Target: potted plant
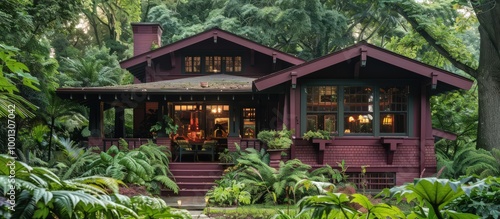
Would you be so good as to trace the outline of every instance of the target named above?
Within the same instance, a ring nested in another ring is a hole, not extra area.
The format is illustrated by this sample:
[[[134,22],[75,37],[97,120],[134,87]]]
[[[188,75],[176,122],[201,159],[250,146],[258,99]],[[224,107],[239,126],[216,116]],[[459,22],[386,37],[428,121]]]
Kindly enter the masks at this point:
[[[281,159],[281,155],[283,151],[289,148],[293,144],[292,137],[292,131],[287,129],[287,128],[284,124],[282,130],[268,130],[260,131],[257,136],[258,139],[267,145],[267,151],[270,156],[270,166],[275,167],[279,167],[279,163]]]
[[[309,141],[310,140],[315,139],[319,139],[330,140],[331,138],[330,133],[327,131],[323,130],[319,130],[315,131],[309,130],[308,132],[304,133],[303,138],[304,139]]]
[[[174,134],[177,132],[178,126],[174,121],[172,118],[167,115],[164,115],[162,120],[158,121],[157,122],[155,125],[151,126],[150,131],[153,132],[157,133],[157,136],[160,137],[170,137],[170,135]]]

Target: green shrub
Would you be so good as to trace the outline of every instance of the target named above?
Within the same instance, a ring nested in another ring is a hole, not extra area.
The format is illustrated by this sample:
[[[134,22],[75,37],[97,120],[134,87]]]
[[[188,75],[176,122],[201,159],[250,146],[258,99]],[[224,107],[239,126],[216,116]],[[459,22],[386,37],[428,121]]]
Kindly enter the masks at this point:
[[[472,178],[470,182],[474,184],[484,184],[483,186],[479,186],[471,190],[469,194],[465,194],[450,203],[448,207],[449,209],[460,212],[469,213],[481,216],[483,218],[500,218],[500,177],[489,177],[482,180],[478,180],[477,178]]]

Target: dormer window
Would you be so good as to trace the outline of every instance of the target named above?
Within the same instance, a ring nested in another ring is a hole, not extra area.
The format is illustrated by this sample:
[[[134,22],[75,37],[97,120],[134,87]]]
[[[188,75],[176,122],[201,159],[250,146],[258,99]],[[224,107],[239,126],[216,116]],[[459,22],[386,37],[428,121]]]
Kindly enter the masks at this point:
[[[184,73],[213,73],[215,74],[220,73],[238,73],[242,72],[242,56],[185,56],[184,61]]]

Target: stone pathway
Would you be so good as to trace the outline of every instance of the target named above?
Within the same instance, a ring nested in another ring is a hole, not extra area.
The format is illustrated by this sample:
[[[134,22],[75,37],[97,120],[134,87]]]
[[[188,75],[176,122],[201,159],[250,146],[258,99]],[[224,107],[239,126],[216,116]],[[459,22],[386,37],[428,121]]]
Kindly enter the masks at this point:
[[[169,206],[176,208],[185,209],[189,211],[192,216],[193,219],[201,219],[212,218],[203,214],[203,210],[205,207],[205,201],[203,196],[182,196],[174,197],[176,196],[172,197],[162,197],[162,198],[166,203]]]

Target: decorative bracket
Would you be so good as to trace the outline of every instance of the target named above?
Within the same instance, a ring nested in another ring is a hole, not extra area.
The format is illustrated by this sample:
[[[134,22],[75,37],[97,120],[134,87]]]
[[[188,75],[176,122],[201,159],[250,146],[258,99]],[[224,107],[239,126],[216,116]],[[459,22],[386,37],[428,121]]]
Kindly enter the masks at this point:
[[[291,85],[294,90],[296,88],[297,80],[297,72],[292,71],[290,74],[291,76]]]
[[[170,53],[171,66],[174,68],[175,66],[175,62],[176,64],[175,59],[175,55],[173,51],[171,52]]]
[[[437,84],[438,80],[437,82],[438,73],[436,73],[432,72],[431,75],[432,79],[432,83],[431,85],[433,90],[435,90],[437,88]]]
[[[395,151],[397,150],[398,145],[401,145],[404,141],[404,139],[402,138],[388,138],[382,137],[381,139],[381,143],[386,147],[387,157],[387,163],[388,165],[392,165]]]
[[[147,62],[147,67],[151,67],[152,65],[152,63],[151,56],[149,55],[146,56]]]
[[[366,48],[362,47],[360,50],[361,52],[361,67],[365,67],[367,62],[367,52]]]
[[[318,155],[317,160],[318,164],[324,165],[324,157],[325,157],[324,153],[326,148],[326,144],[329,143],[330,143],[334,140],[332,139],[328,140],[324,139],[311,139],[312,144],[314,145],[318,145]]]

